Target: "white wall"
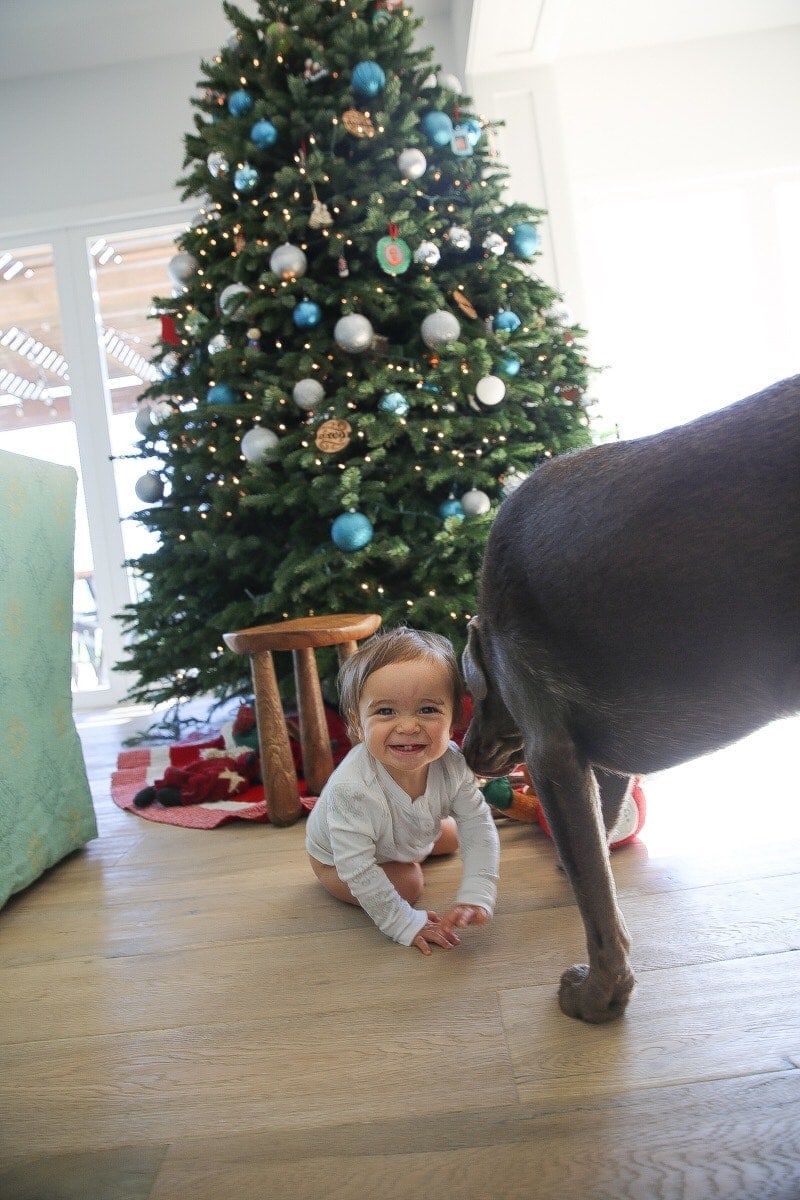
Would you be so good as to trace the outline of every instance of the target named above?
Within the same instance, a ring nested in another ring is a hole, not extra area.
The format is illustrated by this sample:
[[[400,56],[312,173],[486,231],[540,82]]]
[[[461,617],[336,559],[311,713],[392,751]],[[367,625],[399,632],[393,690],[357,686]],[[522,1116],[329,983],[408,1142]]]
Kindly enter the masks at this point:
[[[783,29],[566,59],[514,75],[475,77],[468,82],[487,115],[505,117],[508,127],[499,135],[501,154],[512,167],[512,194],[549,208],[547,249],[541,271],[564,291],[577,318],[589,329],[592,362],[607,368],[593,386],[608,424],[632,435],[669,425],[734,400],[800,369],[800,124],[800,25]]]
[[[175,209],[180,194],[174,185],[182,170],[184,137],[193,127],[190,97],[199,94],[200,60],[213,58],[231,30],[219,0],[194,0],[195,15],[209,35],[208,44],[188,52],[164,54],[157,26],[152,33],[152,56],[45,74],[9,77],[13,69],[13,52],[5,46],[6,77],[0,79],[0,144],[3,148],[3,191],[0,206],[0,238],[17,239],[39,229],[133,214],[142,215]],[[416,34],[419,45],[435,47],[434,60],[462,78],[467,31],[463,22],[453,25],[435,4],[432,17]],[[116,22],[117,45],[141,35],[135,8]],[[174,44],[178,33],[173,29],[169,44]],[[414,8],[422,16],[424,2]]]

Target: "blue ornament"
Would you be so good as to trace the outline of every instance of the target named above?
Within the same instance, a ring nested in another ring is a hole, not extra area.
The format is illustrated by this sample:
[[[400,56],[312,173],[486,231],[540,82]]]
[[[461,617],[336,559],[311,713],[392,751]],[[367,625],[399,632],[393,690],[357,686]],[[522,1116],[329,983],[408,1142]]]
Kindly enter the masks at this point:
[[[521,364],[520,360],[516,356],[508,354],[502,357],[497,365],[497,369],[507,376],[516,376],[519,372]]]
[[[234,187],[237,192],[244,193],[248,193],[254,190],[259,181],[259,176],[257,171],[250,164],[245,164],[234,173]]]
[[[311,328],[317,325],[321,320],[322,315],[320,306],[314,302],[308,300],[304,300],[297,304],[293,311],[292,318],[294,323],[297,328],[302,329]]]
[[[354,511],[341,514],[335,519],[331,528],[331,538],[337,547],[346,552],[351,552],[361,549],[371,542],[373,535],[373,526],[369,519],[362,513]]]
[[[400,392],[394,391],[385,394],[381,399],[379,405],[381,411],[401,417],[405,416],[409,410],[409,403],[405,396]]]
[[[473,147],[478,143],[482,134],[482,130],[479,121],[473,118],[468,118],[463,122],[463,126],[465,127],[468,139]]]
[[[493,319],[493,329],[496,331],[513,332],[520,327],[521,321],[517,314],[510,310],[502,310],[497,313]]]
[[[378,95],[384,89],[386,81],[384,71],[376,62],[368,60],[357,63],[353,70],[351,76],[351,83],[354,91],[359,97],[372,98]]]
[[[451,119],[447,114],[439,111],[430,111],[421,118],[421,126],[423,131],[433,145],[442,147],[450,145],[454,132]]]
[[[278,132],[273,123],[266,119],[262,119],[254,123],[250,131],[250,140],[260,149],[266,149],[274,145],[278,137]]]
[[[514,252],[519,258],[530,259],[538,252],[541,240],[539,232],[533,224],[521,223],[514,227],[511,243]]]
[[[209,388],[206,394],[206,399],[209,404],[225,406],[235,404],[239,398],[234,388],[227,384],[216,384]]]
[[[236,116],[243,116],[250,112],[253,107],[254,103],[252,96],[245,89],[240,89],[233,92],[228,96],[227,103],[227,107],[230,114]]]
[[[466,516],[460,501],[453,497],[451,497],[439,505],[439,515],[443,520],[451,517],[455,517],[461,520]]]

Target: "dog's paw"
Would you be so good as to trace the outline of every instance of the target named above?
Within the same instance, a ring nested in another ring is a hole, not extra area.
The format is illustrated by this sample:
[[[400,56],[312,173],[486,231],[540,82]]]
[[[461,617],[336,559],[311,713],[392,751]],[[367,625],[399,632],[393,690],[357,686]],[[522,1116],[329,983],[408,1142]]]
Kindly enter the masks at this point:
[[[565,971],[561,978],[558,998],[560,1008],[565,1015],[591,1023],[606,1023],[617,1019],[624,1013],[635,983],[634,977],[629,970],[611,980],[601,978],[585,964],[578,964]]]

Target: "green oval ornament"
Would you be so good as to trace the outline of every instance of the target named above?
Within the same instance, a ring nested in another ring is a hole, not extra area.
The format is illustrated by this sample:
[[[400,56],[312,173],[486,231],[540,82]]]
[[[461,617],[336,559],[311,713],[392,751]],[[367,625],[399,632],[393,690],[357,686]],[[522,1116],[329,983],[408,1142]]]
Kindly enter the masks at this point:
[[[412,259],[410,248],[404,240],[396,237],[387,236],[380,239],[376,248],[376,254],[379,265],[387,273],[393,275],[404,273],[408,269]]]

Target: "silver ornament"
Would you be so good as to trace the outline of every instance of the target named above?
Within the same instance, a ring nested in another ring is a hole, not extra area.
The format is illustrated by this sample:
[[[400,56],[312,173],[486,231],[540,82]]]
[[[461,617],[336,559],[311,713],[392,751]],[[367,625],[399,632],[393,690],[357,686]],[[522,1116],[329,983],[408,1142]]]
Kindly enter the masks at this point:
[[[461,496],[461,504],[465,514],[469,516],[479,515],[483,515],[489,511],[491,506],[491,502],[489,496],[483,491],[476,489],[470,489]]]
[[[397,160],[398,169],[403,177],[412,180],[419,179],[425,172],[427,168],[427,159],[421,150],[414,148],[407,148],[400,153]]]
[[[207,350],[212,355],[230,348],[230,342],[227,336],[223,332],[215,335],[209,340]]]
[[[440,260],[441,254],[439,248],[431,241],[422,241],[414,253],[414,261],[419,264],[431,267],[435,267]]]
[[[196,273],[199,267],[199,262],[192,254],[181,252],[173,256],[167,264],[167,271],[172,282],[180,286],[186,285]]]
[[[374,330],[369,320],[361,314],[349,314],[339,319],[334,328],[333,338],[341,348],[352,353],[361,353],[367,350],[371,346],[374,335]]]
[[[292,393],[295,404],[304,411],[311,411],[321,403],[325,395],[323,386],[315,379],[309,377],[296,382]]]
[[[447,236],[450,243],[457,250],[465,251],[469,249],[471,245],[471,234],[469,230],[461,226],[453,225],[448,231]]]
[[[136,430],[143,437],[153,433],[152,409],[149,404],[143,404],[138,409],[136,413],[134,422]]]
[[[279,439],[273,431],[259,426],[254,426],[243,435],[240,444],[242,456],[250,463],[256,463],[270,455],[278,445]]]
[[[307,269],[307,261],[306,256],[302,249],[289,243],[287,243],[277,248],[271,255],[269,262],[270,270],[282,280],[292,280],[304,276]]]
[[[498,257],[504,253],[507,245],[506,241],[498,234],[494,232],[490,232],[485,237],[482,244],[483,248],[488,252]]]
[[[460,325],[456,317],[447,310],[437,310],[424,318],[420,330],[423,341],[431,349],[437,349],[459,339]]]
[[[224,178],[228,175],[230,168],[228,161],[225,156],[221,151],[213,151],[207,156],[206,160],[209,171],[214,178]]]
[[[164,482],[156,471],[149,471],[138,479],[134,486],[136,496],[144,503],[150,504],[158,502],[163,498],[164,490]]]

